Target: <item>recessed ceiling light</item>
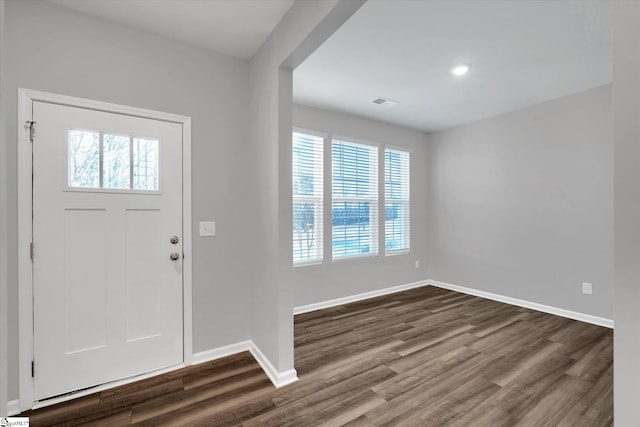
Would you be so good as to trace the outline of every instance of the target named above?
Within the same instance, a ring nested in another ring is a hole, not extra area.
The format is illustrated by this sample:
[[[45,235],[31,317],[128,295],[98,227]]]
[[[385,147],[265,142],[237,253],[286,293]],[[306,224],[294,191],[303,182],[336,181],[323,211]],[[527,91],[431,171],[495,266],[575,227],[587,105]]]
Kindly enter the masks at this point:
[[[457,76],[461,76],[466,74],[471,68],[471,64],[461,64],[456,66],[455,66],[450,69],[450,73]]]

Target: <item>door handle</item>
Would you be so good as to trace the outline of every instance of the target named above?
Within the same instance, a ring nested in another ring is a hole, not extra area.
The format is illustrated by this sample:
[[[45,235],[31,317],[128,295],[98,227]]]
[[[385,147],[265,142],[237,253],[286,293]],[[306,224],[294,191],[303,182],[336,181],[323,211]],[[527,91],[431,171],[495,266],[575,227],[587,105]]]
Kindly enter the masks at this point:
[[[170,255],[170,259],[173,261],[175,261],[179,259],[180,257],[179,253],[175,252],[172,252]]]

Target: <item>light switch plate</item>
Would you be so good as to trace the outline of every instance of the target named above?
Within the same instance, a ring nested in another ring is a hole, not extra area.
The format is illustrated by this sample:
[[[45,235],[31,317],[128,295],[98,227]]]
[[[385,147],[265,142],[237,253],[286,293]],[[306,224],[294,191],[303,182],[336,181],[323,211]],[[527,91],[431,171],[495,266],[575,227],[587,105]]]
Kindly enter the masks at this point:
[[[592,294],[592,285],[591,283],[583,282],[582,285],[582,290],[584,294]]]
[[[215,222],[213,221],[201,221],[199,224],[199,236],[202,237],[208,237],[215,236]]]

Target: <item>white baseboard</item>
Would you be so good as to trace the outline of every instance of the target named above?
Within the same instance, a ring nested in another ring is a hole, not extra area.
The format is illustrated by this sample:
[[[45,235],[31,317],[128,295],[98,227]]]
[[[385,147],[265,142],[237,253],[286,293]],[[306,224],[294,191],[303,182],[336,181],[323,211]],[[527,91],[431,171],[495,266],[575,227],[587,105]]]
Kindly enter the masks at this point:
[[[614,327],[614,320],[595,316],[541,304],[504,296],[487,292],[433,280],[427,280],[429,285],[480,297],[505,303],[535,310],[568,318],[613,329]]]
[[[251,340],[244,341],[213,349],[193,354],[192,364],[195,365],[207,362],[232,355],[247,351],[249,352],[253,344]]]
[[[451,284],[444,282],[429,279],[426,280],[382,289],[312,304],[296,307],[294,309],[294,315],[305,313],[346,304],[371,298],[425,286],[433,286],[510,304],[539,311],[609,328],[614,328],[614,320],[572,311],[542,304],[527,301],[461,286]]]
[[[12,400],[7,402],[7,416],[11,416],[19,414],[21,412],[19,406],[19,400]],[[2,414],[0,414],[0,415],[4,415]]]
[[[273,365],[269,360],[255,344],[252,340],[249,340],[193,354],[193,364],[198,364],[218,359],[242,352],[249,351],[276,388],[279,388],[292,383],[298,380],[297,373],[295,369],[282,372],[277,371]]]
[[[294,315],[296,315],[342,305],[349,303],[376,297],[412,289],[429,285],[428,281],[420,281],[411,283],[382,289],[363,293],[339,298],[317,303],[295,307],[294,310]]]
[[[269,360],[256,345],[252,341],[252,346],[250,350],[255,359],[260,365],[274,385],[279,388],[292,383],[298,380],[296,369],[291,369],[284,372],[278,372]]]

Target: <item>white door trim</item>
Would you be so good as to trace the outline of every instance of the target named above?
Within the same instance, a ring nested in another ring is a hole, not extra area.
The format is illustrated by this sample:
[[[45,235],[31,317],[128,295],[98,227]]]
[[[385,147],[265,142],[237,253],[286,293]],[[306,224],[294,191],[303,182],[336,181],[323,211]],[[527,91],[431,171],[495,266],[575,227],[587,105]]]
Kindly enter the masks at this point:
[[[32,103],[37,101],[127,115],[182,124],[183,164],[183,253],[183,365],[191,365],[193,360],[192,313],[192,225],[191,210],[192,206],[191,195],[191,117],[97,101],[19,88],[18,93],[18,280],[18,292],[19,324],[18,332],[19,350],[19,399],[21,412],[30,409],[34,406],[34,386],[31,374],[31,363],[33,356],[33,273],[30,257],[30,243],[32,239],[32,146],[28,130],[24,127],[26,122],[32,121]]]

